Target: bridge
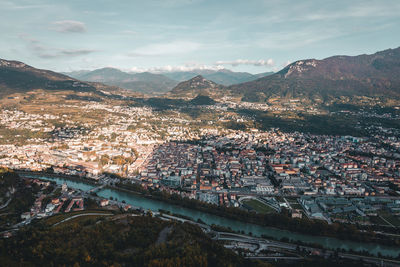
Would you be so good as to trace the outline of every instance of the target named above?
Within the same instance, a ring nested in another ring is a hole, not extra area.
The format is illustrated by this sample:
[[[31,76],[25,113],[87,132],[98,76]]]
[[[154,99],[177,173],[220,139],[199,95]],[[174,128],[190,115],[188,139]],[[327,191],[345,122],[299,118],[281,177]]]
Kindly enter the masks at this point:
[[[99,186],[91,189],[87,191],[85,191],[85,193],[89,193],[89,194],[100,190],[104,188],[106,185],[107,184],[103,184]]]

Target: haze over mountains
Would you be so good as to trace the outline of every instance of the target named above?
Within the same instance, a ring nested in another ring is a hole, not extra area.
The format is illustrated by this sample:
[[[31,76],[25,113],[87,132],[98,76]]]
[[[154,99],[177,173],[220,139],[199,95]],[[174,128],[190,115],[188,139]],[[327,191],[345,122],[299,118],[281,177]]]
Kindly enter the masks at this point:
[[[252,74],[245,72],[234,72],[230,70],[226,69],[222,69],[217,71],[213,70],[196,70],[189,72],[167,72],[162,74],[174,80],[179,81],[185,81],[195,77],[199,75],[203,76],[205,79],[215,82],[215,83],[227,86],[255,80],[259,78],[267,76],[273,74],[273,72],[267,72],[256,74]]]
[[[169,91],[175,87],[180,82],[188,80],[200,75],[209,80],[222,85],[226,85],[226,86],[254,80],[272,74],[272,72],[261,73],[255,75],[244,72],[234,72],[226,69],[215,71],[217,70],[204,70],[182,71],[175,72],[153,73],[148,72],[138,73],[129,73],[113,68],[104,68],[91,71],[82,71],[66,72],[64,74],[83,81],[100,82],[105,84],[117,86],[125,89],[145,93],[164,93]]]
[[[103,68],[92,71],[81,71],[68,73],[64,73],[82,81],[99,82],[109,85],[117,86],[126,89],[139,92],[148,93],[163,93],[168,91],[172,89],[177,83],[177,82],[170,79],[164,76],[159,74],[155,74],[147,72],[139,73],[127,73],[117,69],[113,68]]]
[[[265,101],[272,97],[291,98],[305,98],[318,101],[343,96],[373,96],[400,97],[400,48],[381,51],[371,55],[349,56],[334,56],[322,60],[310,59],[296,61],[275,74],[265,73],[259,76],[265,76],[258,79],[256,75],[225,70],[201,70],[202,76],[192,72],[173,72],[161,74],[147,73],[128,73],[112,68],[106,68],[93,71],[82,71],[69,73],[73,78],[52,71],[36,69],[21,62],[15,61],[0,60],[0,92],[2,96],[16,92],[25,92],[36,89],[55,90],[70,90],[82,92],[93,91],[100,87],[104,88],[103,83],[146,93],[169,93],[165,96],[182,97],[195,97],[199,95],[207,95],[213,97],[219,97],[225,95],[241,96],[244,101]],[[256,79],[251,81],[225,86],[229,82],[237,82],[247,79]],[[186,81],[178,82],[188,77],[192,77]]]

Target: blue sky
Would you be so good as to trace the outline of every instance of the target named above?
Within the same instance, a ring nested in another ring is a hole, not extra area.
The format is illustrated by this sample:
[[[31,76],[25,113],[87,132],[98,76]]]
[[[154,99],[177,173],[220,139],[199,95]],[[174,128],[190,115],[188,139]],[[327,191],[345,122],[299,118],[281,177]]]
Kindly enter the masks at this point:
[[[400,47],[400,0],[394,0],[259,0],[145,0],[0,0],[0,30],[2,34],[0,41],[0,58],[18,60],[40,68],[65,71],[106,67],[116,67],[124,70],[139,71],[188,70],[195,68],[227,68],[237,71],[247,71],[253,73],[279,70],[288,62],[308,58],[320,59],[338,54],[347,55],[367,54],[386,49]]]

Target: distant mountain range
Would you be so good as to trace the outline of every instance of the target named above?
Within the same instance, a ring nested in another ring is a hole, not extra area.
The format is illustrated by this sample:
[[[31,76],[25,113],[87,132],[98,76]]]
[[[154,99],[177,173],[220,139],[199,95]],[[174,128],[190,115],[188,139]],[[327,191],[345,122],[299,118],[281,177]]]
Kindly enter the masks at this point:
[[[196,70],[189,72],[167,72],[162,74],[174,80],[179,81],[185,81],[195,77],[199,75],[203,76],[205,79],[215,82],[215,83],[227,86],[255,80],[259,78],[267,76],[273,74],[273,72],[268,72],[256,74],[252,74],[245,72],[235,72],[225,69],[216,71],[212,70]]]
[[[386,50],[370,55],[348,56],[335,56],[320,60],[313,59],[301,60],[294,62],[275,74],[253,81],[230,86],[226,89],[233,93],[243,96],[243,100],[252,101],[264,101],[271,97],[319,99],[324,100],[334,97],[347,96],[379,96],[400,97],[400,48]]]
[[[117,86],[126,89],[139,92],[146,93],[163,93],[168,91],[172,89],[178,82],[170,79],[167,77],[160,74],[155,74],[147,72],[139,73],[129,73],[113,68],[104,68],[91,71],[78,71],[67,73],[63,73],[80,80],[85,81],[96,82],[100,82],[109,85]]]
[[[27,92],[35,89],[56,90],[70,90],[83,92],[96,91],[96,87],[94,85],[77,80],[62,74],[47,70],[38,69],[17,61],[11,61],[0,59],[0,96],[2,96],[18,92]]]
[[[164,93],[169,91],[175,87],[180,82],[188,80],[200,75],[209,80],[222,85],[230,85],[254,80],[272,74],[272,72],[261,73],[255,75],[244,72],[234,72],[226,69],[217,71],[213,70],[195,70],[188,72],[167,72],[159,74],[147,72],[139,73],[129,73],[113,68],[103,68],[92,71],[81,71],[65,72],[64,74],[83,81],[100,82],[105,84],[117,86],[125,89],[145,93]]]
[[[297,61],[289,65],[277,73],[265,73],[257,75],[226,70],[198,70],[203,74],[199,75],[194,72],[172,72],[161,74],[147,73],[128,73],[112,68],[106,68],[93,71],[81,71],[68,73],[72,78],[66,75],[47,70],[38,69],[17,61],[9,61],[0,59],[0,96],[18,92],[25,92],[36,89],[55,90],[71,90],[79,92],[89,92],[99,90],[119,90],[119,87],[147,93],[167,93],[165,96],[193,98],[200,95],[216,98],[227,95],[240,97],[246,101],[265,101],[273,97],[286,98],[300,98],[319,101],[346,96],[375,96],[390,97],[396,99],[400,99],[400,48],[386,50],[370,55],[348,56],[334,56],[322,60],[310,59]],[[235,83],[247,79],[256,79],[246,82],[225,86],[224,84]],[[177,81],[188,77],[192,77],[185,81]]]

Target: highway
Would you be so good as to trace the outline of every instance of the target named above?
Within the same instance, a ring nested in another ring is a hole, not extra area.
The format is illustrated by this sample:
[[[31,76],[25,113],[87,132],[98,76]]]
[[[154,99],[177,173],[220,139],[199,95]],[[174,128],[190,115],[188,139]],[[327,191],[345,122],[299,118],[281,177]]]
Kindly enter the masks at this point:
[[[7,207],[11,201],[12,199],[12,197],[9,198],[11,199],[8,199],[6,203],[0,206],[0,210]]]
[[[286,260],[301,260],[301,257],[286,256],[258,256],[257,254],[264,250],[273,250],[276,248],[284,250],[293,253],[298,253],[297,249],[298,249],[310,252],[317,251],[322,256],[329,257],[336,253],[332,250],[324,250],[307,246],[299,245],[283,242],[262,238],[254,237],[246,235],[226,232],[220,232],[212,230],[210,226],[189,220],[174,216],[165,214],[160,214],[164,219],[174,220],[191,223],[201,227],[205,232],[211,234],[213,240],[230,241],[249,244],[258,246],[254,251],[256,255],[247,257],[252,259],[279,260],[277,259]],[[341,258],[354,260],[358,261],[359,260],[377,265],[393,267],[396,266],[400,266],[400,261],[367,256],[340,252],[336,255]]]

